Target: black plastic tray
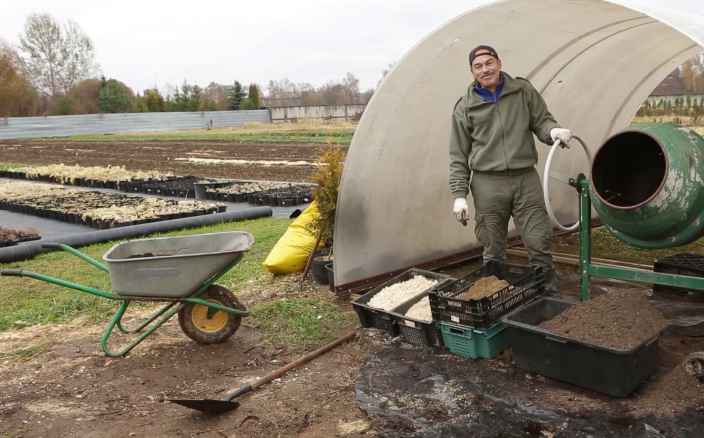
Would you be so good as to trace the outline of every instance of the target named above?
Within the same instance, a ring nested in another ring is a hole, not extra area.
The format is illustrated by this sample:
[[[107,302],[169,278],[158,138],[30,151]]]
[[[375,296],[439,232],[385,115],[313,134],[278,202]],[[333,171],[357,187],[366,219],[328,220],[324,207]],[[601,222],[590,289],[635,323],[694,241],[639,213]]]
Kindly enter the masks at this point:
[[[681,253],[661,258],[654,263],[653,268],[654,272],[684,275],[696,277],[704,277],[704,255],[692,253]],[[655,283],[653,290],[659,293],[684,294],[697,291],[679,287],[659,285]]]
[[[396,320],[390,311],[380,309],[371,307],[367,304],[371,299],[375,295],[388,286],[399,282],[408,280],[417,275],[438,280],[441,284],[454,280],[450,276],[416,268],[412,268],[372,289],[352,302],[353,307],[357,314],[361,325],[366,328],[377,328],[388,332],[393,335],[398,335],[399,329]]]
[[[426,292],[420,296],[410,300],[393,310],[392,315],[398,326],[401,336],[410,344],[426,347],[435,348],[440,348],[444,346],[441,333],[433,321],[425,321],[405,316],[406,312],[415,304],[422,299],[428,296],[430,292]]]
[[[515,308],[533,298],[544,291],[545,275],[541,269],[528,266],[504,264],[501,269],[495,270],[492,266],[486,265],[453,282],[436,285],[433,289],[430,296],[431,309],[435,320],[481,328],[487,327],[496,322],[499,318]],[[495,275],[500,279],[508,281],[511,285],[496,292],[490,296],[477,300],[463,300],[455,297],[468,289],[479,279],[490,275]]]
[[[539,324],[556,316],[572,306],[574,302],[566,300],[546,297],[524,305],[502,318],[503,322],[510,328],[508,334],[513,357],[518,367],[539,374],[616,397],[624,397],[628,395],[657,370],[657,343],[659,336],[649,339],[630,351],[618,350],[573,340],[538,327]]]

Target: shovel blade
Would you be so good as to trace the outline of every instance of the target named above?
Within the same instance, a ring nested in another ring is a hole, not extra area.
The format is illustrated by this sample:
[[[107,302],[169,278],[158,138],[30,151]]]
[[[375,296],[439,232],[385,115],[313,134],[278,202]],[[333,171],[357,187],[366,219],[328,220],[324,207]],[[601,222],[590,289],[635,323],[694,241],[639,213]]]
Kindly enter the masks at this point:
[[[214,400],[208,399],[199,400],[181,399],[169,399],[170,402],[192,409],[211,414],[219,414],[231,411],[239,407],[239,402],[235,401]]]

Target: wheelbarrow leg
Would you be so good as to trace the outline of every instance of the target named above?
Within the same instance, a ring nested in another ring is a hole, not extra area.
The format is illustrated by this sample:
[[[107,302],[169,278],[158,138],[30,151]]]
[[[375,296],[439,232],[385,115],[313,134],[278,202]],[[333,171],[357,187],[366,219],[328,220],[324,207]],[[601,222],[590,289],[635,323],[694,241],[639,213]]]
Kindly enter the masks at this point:
[[[167,321],[179,311],[182,305],[181,303],[170,303],[157,313],[162,314],[147,330],[142,333],[120,349],[116,351],[110,350],[108,343],[114,329],[122,318],[131,301],[125,299],[120,306],[101,336],[100,345],[103,352],[109,357],[120,357],[125,355]],[[174,304],[180,304],[175,306]]]
[[[117,322],[117,327],[122,333],[127,334],[131,334],[138,333],[161,315],[172,307],[179,303],[177,302],[173,302],[161,308],[149,317],[142,322],[139,326],[133,329],[128,329],[124,327],[122,321],[122,316]]]

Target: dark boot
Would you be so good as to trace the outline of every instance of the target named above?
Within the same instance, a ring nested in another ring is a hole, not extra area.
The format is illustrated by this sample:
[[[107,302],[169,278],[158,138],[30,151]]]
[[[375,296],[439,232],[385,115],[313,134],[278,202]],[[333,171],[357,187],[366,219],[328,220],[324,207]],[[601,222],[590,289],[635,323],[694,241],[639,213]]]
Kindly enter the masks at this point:
[[[485,261],[482,267],[482,276],[491,276],[493,275],[501,279],[504,279],[505,273],[505,268],[504,263],[494,260]]]
[[[556,270],[554,268],[546,271],[545,276],[545,291],[546,295],[551,295],[560,296],[560,283],[559,276]]]

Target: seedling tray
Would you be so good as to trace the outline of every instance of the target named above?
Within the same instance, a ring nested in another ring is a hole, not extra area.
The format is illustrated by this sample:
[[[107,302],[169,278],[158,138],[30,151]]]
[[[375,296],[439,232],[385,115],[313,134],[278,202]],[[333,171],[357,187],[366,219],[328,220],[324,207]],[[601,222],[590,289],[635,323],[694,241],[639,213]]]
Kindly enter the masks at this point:
[[[680,253],[658,259],[654,264],[653,269],[654,272],[684,275],[696,277],[704,277],[704,256],[692,253]],[[687,294],[691,290],[684,288],[654,284],[654,291],[662,293]]]
[[[372,289],[368,292],[352,302],[353,307],[357,314],[361,325],[366,328],[377,328],[385,331],[393,335],[398,335],[399,331],[398,325],[392,313],[393,309],[389,311],[372,307],[367,304],[375,295],[388,286],[393,284],[411,279],[416,275],[421,275],[427,278],[438,280],[440,285],[453,279],[450,276],[416,268],[412,268]],[[413,297],[409,297],[409,300],[420,296],[430,291],[430,289],[425,291],[421,291]],[[409,301],[407,300],[398,305],[399,306]]]
[[[430,296],[431,309],[434,320],[478,328],[489,327],[505,314],[543,292],[545,279],[542,269],[528,266],[505,264],[502,269],[494,270],[485,266],[453,282],[448,282],[434,286]],[[510,285],[487,297],[477,300],[465,300],[456,297],[472,286],[478,279],[491,275],[495,275],[500,279],[508,281]]]
[[[509,328],[508,335],[513,357],[517,366],[525,370],[539,374],[616,397],[626,397],[657,370],[657,347],[658,335],[627,351],[613,349],[574,340],[537,327],[543,322],[549,320],[571,307],[574,303],[566,300],[553,298],[542,298],[524,305],[505,316],[501,319]]]

